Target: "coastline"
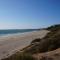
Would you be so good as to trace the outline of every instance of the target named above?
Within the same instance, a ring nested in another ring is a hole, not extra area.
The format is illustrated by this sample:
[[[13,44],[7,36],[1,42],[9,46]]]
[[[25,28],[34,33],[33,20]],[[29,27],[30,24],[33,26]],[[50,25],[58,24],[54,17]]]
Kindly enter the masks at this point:
[[[39,30],[41,31],[36,31],[28,32],[20,34],[10,35],[11,36],[0,37],[0,59],[5,58],[15,53],[19,50],[29,45],[31,41],[37,38],[42,38],[50,31],[44,30]]]

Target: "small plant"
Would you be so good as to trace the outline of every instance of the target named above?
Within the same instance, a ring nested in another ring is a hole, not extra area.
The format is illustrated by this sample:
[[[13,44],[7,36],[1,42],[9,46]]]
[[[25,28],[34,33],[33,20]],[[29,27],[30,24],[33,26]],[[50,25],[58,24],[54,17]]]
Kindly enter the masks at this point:
[[[33,43],[40,42],[41,40],[42,39],[38,38],[34,40],[30,43],[32,44]]]

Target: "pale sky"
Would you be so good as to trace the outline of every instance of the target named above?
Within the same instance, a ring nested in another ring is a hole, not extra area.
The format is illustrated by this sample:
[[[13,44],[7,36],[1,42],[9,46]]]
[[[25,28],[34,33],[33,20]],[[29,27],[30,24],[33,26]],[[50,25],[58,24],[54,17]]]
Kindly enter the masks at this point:
[[[0,0],[0,29],[24,29],[33,28],[31,29],[36,28],[41,28],[49,26],[55,24],[60,24],[60,0]]]

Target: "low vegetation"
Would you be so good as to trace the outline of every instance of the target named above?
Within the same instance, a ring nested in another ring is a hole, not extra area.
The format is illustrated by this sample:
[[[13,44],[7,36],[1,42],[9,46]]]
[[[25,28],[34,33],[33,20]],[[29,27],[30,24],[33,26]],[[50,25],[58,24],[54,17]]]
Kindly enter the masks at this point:
[[[31,54],[18,52],[18,53],[15,54],[9,57],[10,58],[2,59],[3,60],[35,60],[32,56]]]

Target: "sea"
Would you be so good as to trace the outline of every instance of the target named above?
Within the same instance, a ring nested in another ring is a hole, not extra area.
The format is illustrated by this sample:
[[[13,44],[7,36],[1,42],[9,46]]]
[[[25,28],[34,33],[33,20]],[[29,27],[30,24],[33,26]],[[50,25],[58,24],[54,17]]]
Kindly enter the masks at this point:
[[[11,34],[23,33],[28,32],[36,31],[38,29],[6,29],[4,30],[0,30],[0,36],[3,36]]]

